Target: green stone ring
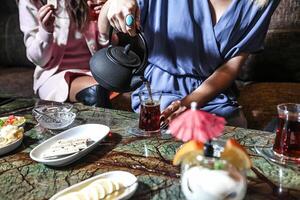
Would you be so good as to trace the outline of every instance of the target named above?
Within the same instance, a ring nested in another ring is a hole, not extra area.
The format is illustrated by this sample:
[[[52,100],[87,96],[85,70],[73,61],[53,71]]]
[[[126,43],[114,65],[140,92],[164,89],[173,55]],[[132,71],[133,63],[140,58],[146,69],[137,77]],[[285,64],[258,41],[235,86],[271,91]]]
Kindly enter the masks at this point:
[[[133,26],[134,22],[134,16],[132,14],[128,14],[125,19],[126,25],[126,26],[130,27]]]

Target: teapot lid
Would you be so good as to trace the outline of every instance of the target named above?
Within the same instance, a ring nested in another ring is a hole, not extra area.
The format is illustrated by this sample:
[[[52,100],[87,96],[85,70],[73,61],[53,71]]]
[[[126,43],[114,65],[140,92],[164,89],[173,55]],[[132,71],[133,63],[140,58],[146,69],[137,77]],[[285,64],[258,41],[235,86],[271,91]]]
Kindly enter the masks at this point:
[[[107,51],[107,55],[110,60],[117,64],[128,67],[132,68],[136,68],[140,66],[141,65],[141,61],[139,57],[135,52],[131,51],[130,50],[130,44],[129,44],[124,47],[120,46],[110,46]]]

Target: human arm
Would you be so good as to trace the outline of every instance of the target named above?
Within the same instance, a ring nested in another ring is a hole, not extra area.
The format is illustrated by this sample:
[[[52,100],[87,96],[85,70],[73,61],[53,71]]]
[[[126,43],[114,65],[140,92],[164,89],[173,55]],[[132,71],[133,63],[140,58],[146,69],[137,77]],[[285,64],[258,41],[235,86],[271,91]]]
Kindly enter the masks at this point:
[[[24,35],[24,41],[26,49],[26,53],[29,60],[35,64],[42,67],[46,65],[50,60],[52,55],[53,41],[54,19],[53,13],[54,9],[52,5],[44,5],[39,9],[32,3],[28,0],[20,0],[19,3],[20,28]]]
[[[209,76],[198,88],[188,95],[183,98],[180,102],[180,107],[177,102],[176,104],[172,104],[168,107],[162,113],[162,121],[166,120],[168,121],[172,119],[188,108],[192,102],[197,102],[198,107],[202,107],[208,102],[220,93],[229,87],[238,75],[242,65],[243,65],[249,54],[245,53],[242,53],[230,59],[219,67],[216,71]]]
[[[116,30],[124,33],[128,33],[131,37],[136,35],[136,30],[140,25],[140,11],[137,4],[136,0],[108,0],[104,5],[100,13],[98,21],[98,26],[100,33],[104,34],[108,34],[110,26],[111,26]],[[125,19],[128,14],[129,16],[129,14],[133,15],[135,17],[135,21],[134,25],[130,27],[126,26]]]
[[[102,7],[102,8],[99,14],[98,20],[98,24],[99,38],[98,37],[99,43],[100,45],[104,46],[108,45],[109,40],[109,36],[110,24],[107,17],[108,8],[109,8],[110,1],[107,1]]]
[[[209,101],[215,97],[215,96],[229,87],[236,78],[237,77],[242,66],[248,57],[248,54],[244,53],[242,53],[232,58],[226,62],[221,66],[211,75],[195,90],[193,92],[182,99],[181,104],[183,106],[189,107],[190,103],[194,101],[197,102],[199,108],[203,106]]]

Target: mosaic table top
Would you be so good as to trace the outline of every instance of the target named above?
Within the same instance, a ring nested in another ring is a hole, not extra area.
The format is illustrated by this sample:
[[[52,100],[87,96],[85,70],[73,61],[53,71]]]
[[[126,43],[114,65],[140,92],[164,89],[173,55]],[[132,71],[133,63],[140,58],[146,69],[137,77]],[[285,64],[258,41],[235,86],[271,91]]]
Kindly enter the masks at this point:
[[[122,170],[130,172],[137,176],[139,185],[132,199],[185,199],[180,189],[180,168],[172,165],[172,160],[176,150],[182,143],[167,135],[142,138],[131,135],[128,130],[137,126],[138,118],[137,114],[123,111],[89,107],[78,104],[74,104],[74,110],[77,114],[76,120],[70,127],[88,123],[97,123],[106,125],[111,128],[111,132],[90,154],[67,166],[58,168],[46,166],[32,160],[29,155],[30,151],[36,146],[50,137],[60,132],[46,130],[37,125],[31,114],[35,102],[34,99],[16,99],[16,100],[0,107],[0,116],[6,116],[12,114],[25,116],[27,120],[25,127],[25,136],[22,145],[14,151],[0,157],[0,199],[11,200],[20,199],[48,199],[59,191],[79,182],[104,172],[115,170]],[[300,169],[295,169],[279,166],[266,160],[255,152],[254,145],[264,145],[272,142],[274,134],[260,131],[230,127],[226,127],[223,137],[224,139],[233,137],[246,147],[251,157],[254,167],[247,173],[248,185],[246,199],[300,199]]]

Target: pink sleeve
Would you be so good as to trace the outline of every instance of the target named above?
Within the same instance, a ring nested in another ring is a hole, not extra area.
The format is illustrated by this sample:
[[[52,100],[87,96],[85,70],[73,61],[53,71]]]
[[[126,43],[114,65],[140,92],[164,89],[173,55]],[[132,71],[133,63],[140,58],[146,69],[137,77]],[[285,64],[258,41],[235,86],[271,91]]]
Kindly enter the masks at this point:
[[[38,13],[38,8],[32,3],[28,0],[19,0],[19,12],[20,28],[24,35],[24,41],[26,49],[27,58],[36,65],[43,67],[48,63],[51,58],[52,53],[53,41],[53,34],[48,32],[42,28],[39,24],[37,17]]]

